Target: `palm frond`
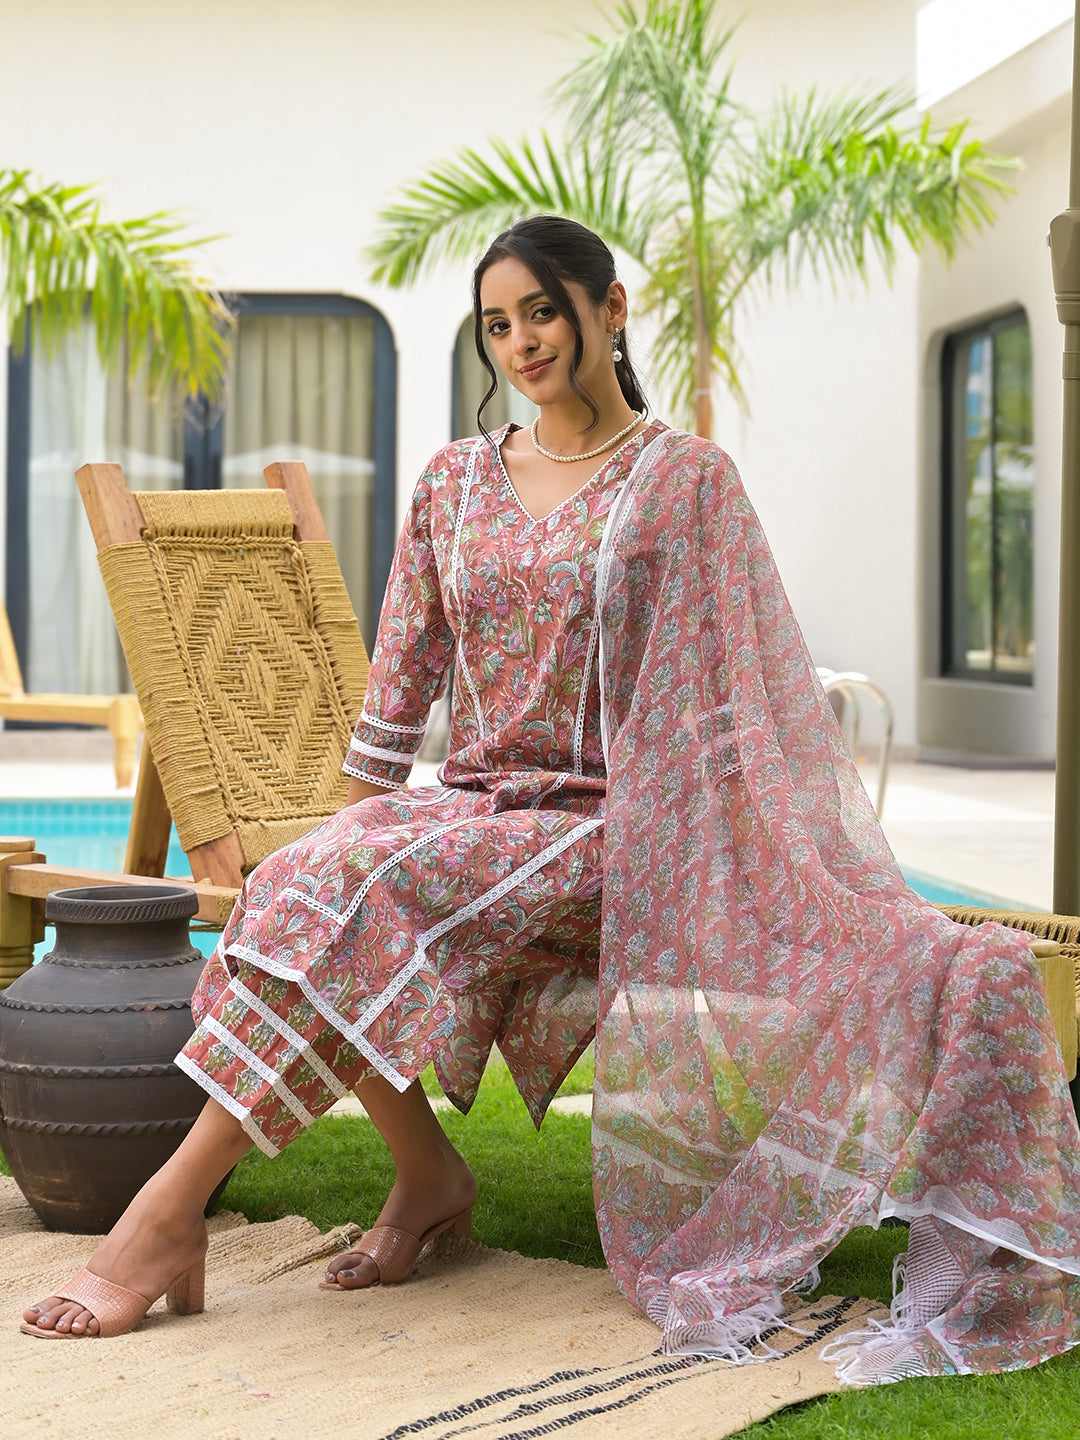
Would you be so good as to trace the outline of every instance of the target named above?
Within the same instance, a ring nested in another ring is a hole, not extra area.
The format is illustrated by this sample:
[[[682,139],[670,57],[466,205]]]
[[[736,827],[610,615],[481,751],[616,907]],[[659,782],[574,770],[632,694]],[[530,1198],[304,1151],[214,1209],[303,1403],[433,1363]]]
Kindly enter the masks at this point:
[[[911,101],[904,92],[889,90],[866,96],[842,96],[820,101],[813,91],[799,98],[786,97],[744,151],[737,216],[747,273],[763,270],[768,279],[780,269],[787,280],[794,279],[803,265],[834,280],[866,275],[869,256],[875,253],[888,273],[895,264],[899,239],[918,252],[929,243],[950,259],[964,239],[994,220],[994,201],[1010,192],[1003,176],[1016,162],[991,154],[959,124],[935,136],[929,115],[916,127],[895,124]]]
[[[568,122],[568,143],[559,151],[545,135],[539,148],[495,143],[488,158],[470,150],[434,167],[381,215],[381,230],[368,253],[380,279],[408,284],[440,254],[473,257],[495,232],[530,211],[553,210],[583,222],[642,265],[648,277],[642,299],[659,324],[656,362],[683,415],[690,415],[702,359],[744,405],[734,327],[737,300],[756,276],[796,280],[802,266],[832,278],[865,275],[875,254],[889,271],[901,246],[934,246],[948,258],[967,237],[993,220],[995,202],[1008,192],[1003,173],[1014,163],[991,154],[959,124],[937,135],[929,122],[908,124],[909,96],[896,88],[822,98],[815,91],[783,98],[769,115],[754,116],[735,102],[723,62],[734,31],[716,24],[717,0],[616,0],[605,9],[603,33],[577,32],[585,52],[552,91]]]
[[[717,76],[718,65],[735,28],[714,32],[712,20],[716,0],[648,0],[640,14],[631,0],[623,0],[609,19],[610,32],[606,35],[578,33],[588,52],[553,88],[554,99],[567,113],[570,134],[577,142],[600,135],[607,144],[614,139],[624,153],[632,149],[640,156],[677,155],[691,174],[708,162],[712,134],[728,130],[738,109],[729,95],[729,75]]]
[[[380,211],[376,235],[366,252],[376,278],[396,287],[410,284],[439,258],[475,258],[497,233],[525,215],[538,212],[558,213],[581,222],[636,259],[641,258],[655,219],[655,203],[633,188],[634,167],[613,162],[608,155],[598,162],[588,146],[560,152],[545,133],[537,147],[522,139],[515,150],[508,142],[494,141],[490,158],[468,148],[458,152],[457,158],[434,165],[424,178],[403,190],[401,199]]]
[[[232,313],[212,285],[196,273],[186,252],[206,239],[177,239],[182,224],[169,214],[159,213],[126,221],[108,221],[101,218],[100,203],[90,186],[37,185],[29,171],[0,170],[0,263],[3,297],[12,344],[18,349],[24,342],[29,314],[45,351],[52,351],[66,331],[91,315],[102,361],[111,365],[126,351],[129,375],[147,373],[152,387],[174,383],[187,393],[203,392],[213,401],[221,397],[228,358]]]

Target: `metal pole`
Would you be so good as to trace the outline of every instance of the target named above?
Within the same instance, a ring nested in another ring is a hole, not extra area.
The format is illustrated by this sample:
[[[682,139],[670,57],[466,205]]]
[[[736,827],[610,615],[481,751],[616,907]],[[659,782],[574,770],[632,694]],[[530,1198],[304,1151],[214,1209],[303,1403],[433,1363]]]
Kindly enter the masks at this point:
[[[1054,908],[1058,914],[1080,915],[1080,4],[1077,0],[1074,34],[1069,208],[1050,223],[1050,243],[1058,316],[1065,329],[1063,360],[1064,391],[1059,599],[1058,693],[1057,704],[1057,757],[1055,791]]]

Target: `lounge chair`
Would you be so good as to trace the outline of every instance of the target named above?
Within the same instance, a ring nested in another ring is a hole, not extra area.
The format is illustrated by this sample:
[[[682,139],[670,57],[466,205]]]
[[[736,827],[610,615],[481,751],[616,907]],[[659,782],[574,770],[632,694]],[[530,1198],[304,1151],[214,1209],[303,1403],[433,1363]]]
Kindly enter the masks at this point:
[[[117,788],[124,788],[130,785],[135,766],[137,738],[143,727],[143,719],[138,702],[133,694],[114,695],[26,693],[6,609],[0,604],[0,718],[7,720],[40,721],[108,727],[114,742],[114,766]]]

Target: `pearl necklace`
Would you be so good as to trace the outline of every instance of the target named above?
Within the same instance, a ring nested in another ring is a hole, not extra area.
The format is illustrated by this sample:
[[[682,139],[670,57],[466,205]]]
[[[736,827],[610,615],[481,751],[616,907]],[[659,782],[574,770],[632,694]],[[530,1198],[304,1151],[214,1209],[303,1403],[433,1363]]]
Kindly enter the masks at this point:
[[[545,449],[540,443],[537,436],[539,417],[533,422],[530,430],[531,440],[537,452],[549,460],[561,463],[572,463],[597,457],[611,448],[644,420],[645,411],[634,414],[633,419],[624,428],[597,447],[584,453],[571,455],[553,453]]]

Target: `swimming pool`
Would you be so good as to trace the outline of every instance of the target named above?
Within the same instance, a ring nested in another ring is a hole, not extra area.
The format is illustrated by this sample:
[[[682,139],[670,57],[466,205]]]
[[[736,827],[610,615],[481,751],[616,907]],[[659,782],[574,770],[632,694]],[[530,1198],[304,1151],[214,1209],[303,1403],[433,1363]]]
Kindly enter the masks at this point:
[[[132,807],[131,799],[45,800],[24,799],[0,801],[0,834],[33,837],[37,847],[54,864],[120,872],[123,865]],[[913,870],[905,870],[905,878],[916,892],[938,904],[1001,909],[1029,908],[998,896],[968,888]],[[173,830],[166,865],[167,873],[182,875],[190,868]],[[192,942],[204,953],[211,954],[216,938],[213,933],[192,931]],[[49,937],[38,950],[42,954],[52,945]]]
[[[132,811],[132,800],[123,798],[94,800],[0,800],[0,835],[29,837],[52,864],[111,872],[122,872]],[[188,874],[191,868],[172,830],[165,872],[175,875]],[[204,955],[212,953],[217,938],[216,933],[192,930],[191,941]],[[38,959],[52,947],[51,928],[35,953]]]

